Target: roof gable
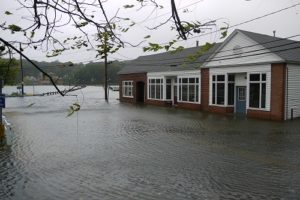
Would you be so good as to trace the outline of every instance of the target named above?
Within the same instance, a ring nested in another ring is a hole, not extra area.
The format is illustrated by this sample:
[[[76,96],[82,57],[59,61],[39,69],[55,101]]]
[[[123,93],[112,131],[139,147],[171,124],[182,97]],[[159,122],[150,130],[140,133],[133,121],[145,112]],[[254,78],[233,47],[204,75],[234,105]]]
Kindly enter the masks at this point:
[[[273,62],[278,62],[283,61],[283,58],[272,52],[267,48],[265,46],[261,45],[262,41],[258,41],[254,40],[242,31],[240,30],[235,30],[222,44],[206,61],[203,67],[209,67],[230,66],[250,64],[260,63]]]

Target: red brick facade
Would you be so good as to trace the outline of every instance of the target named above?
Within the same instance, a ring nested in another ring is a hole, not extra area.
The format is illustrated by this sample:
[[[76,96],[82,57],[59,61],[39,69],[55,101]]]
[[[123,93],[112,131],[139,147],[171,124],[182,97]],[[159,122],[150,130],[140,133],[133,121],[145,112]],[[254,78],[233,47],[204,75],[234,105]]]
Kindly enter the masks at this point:
[[[188,103],[178,102],[176,105],[177,108],[180,108],[192,110],[196,110],[200,111],[202,108],[201,104],[192,103]]]
[[[285,91],[286,75],[286,64],[282,63],[283,64],[271,64],[271,94],[270,111],[253,110],[249,109],[247,111],[247,117],[251,117],[256,118],[274,120],[284,120]],[[147,75],[144,73],[140,74],[120,75],[119,84],[120,82],[120,101],[124,102],[137,103],[137,98],[136,100],[137,93],[136,86],[138,82],[144,82],[145,103],[148,104],[160,106],[172,106],[172,101],[167,101],[151,100],[147,99]],[[210,106],[209,103],[209,68],[201,69],[201,104],[197,104],[189,103],[178,102],[175,107],[194,110],[200,110],[217,113],[234,113],[234,107]],[[128,98],[122,97],[122,88],[121,88],[123,80],[129,80],[133,81],[133,98]]]
[[[119,75],[119,89],[120,87],[119,94],[119,98],[121,102],[136,103],[137,103],[137,98],[136,98],[138,94],[137,93],[138,91],[136,90],[138,81],[139,82],[143,82],[145,84],[144,87],[144,91],[147,91],[147,77],[146,73],[141,73],[137,74],[133,74]],[[122,91],[123,93],[122,86],[122,81],[133,81],[133,98],[123,97]],[[145,92],[144,97],[145,101],[147,98],[147,92]]]
[[[207,68],[203,68],[205,69],[201,69],[201,100],[202,110],[207,111],[208,111],[209,107],[209,69]]]
[[[214,106],[209,106],[208,111],[211,112],[223,114],[228,113],[233,113],[234,111],[234,107],[230,107]]]
[[[270,112],[257,110],[252,110],[248,109],[247,112],[247,116],[249,117],[262,119],[275,120],[280,121],[284,120],[284,114],[285,110],[284,109],[285,103],[286,71],[286,66],[285,62],[280,64],[271,64],[271,95]]]
[[[284,115],[285,109],[284,111],[285,103],[285,97],[286,77],[286,64],[272,64],[271,77],[272,77],[271,84],[271,120],[284,120]]]

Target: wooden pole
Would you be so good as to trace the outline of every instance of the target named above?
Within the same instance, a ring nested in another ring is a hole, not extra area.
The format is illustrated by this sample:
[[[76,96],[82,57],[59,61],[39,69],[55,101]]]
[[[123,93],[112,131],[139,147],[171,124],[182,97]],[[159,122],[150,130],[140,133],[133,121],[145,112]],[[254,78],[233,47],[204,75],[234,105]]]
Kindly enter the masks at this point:
[[[107,60],[107,52],[108,48],[107,47],[108,37],[107,33],[105,33],[104,38],[104,65],[105,75],[104,79],[105,77],[104,84],[105,96],[105,100],[108,101],[108,93],[107,91],[108,87],[107,72],[108,63]]]
[[[24,73],[22,61],[22,56],[20,53],[20,59],[21,73],[21,93],[23,97],[24,95]],[[21,42],[20,44],[20,51],[22,51]]]

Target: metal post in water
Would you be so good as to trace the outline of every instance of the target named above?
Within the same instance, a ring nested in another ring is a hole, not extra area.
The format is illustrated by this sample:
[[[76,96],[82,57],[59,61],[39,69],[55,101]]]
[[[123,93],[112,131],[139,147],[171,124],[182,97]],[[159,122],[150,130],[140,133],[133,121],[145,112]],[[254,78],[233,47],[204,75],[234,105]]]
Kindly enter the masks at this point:
[[[2,120],[2,107],[5,107],[1,105],[0,106],[0,145],[3,144],[5,135],[5,134],[4,130],[5,132],[4,126]],[[0,79],[0,98],[4,97],[3,96],[2,91],[3,80],[1,76]],[[5,103],[6,102],[2,102],[2,98],[1,101],[4,105]]]
[[[21,73],[21,93],[23,97],[24,95],[24,73],[22,60],[22,56],[20,53],[20,59]],[[21,42],[20,44],[20,51],[22,51]]]

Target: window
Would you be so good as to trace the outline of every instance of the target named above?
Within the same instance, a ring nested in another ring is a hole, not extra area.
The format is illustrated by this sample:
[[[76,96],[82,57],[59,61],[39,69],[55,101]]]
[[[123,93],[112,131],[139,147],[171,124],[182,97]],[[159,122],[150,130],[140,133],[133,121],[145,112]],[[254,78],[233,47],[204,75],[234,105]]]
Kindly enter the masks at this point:
[[[166,79],[166,98],[167,100],[171,100],[172,90],[172,86],[171,82],[172,84],[172,79]]]
[[[123,81],[122,84],[122,90],[123,88],[122,93],[123,97],[133,97],[133,81]]]
[[[212,78],[212,104],[217,105],[224,105],[225,103],[225,75],[213,75]]]
[[[246,99],[246,88],[244,87],[238,87],[238,101],[245,101]]]
[[[179,91],[179,98],[178,96],[179,101],[186,102],[199,102],[199,78],[197,77],[193,77],[189,78],[179,78],[179,85],[178,83]]]
[[[256,73],[254,74],[250,74],[250,80],[249,84],[250,88],[249,103],[249,107],[254,108],[258,108],[262,109],[266,108],[266,74],[264,73]]]
[[[234,105],[234,101],[235,95],[234,97],[235,83],[235,75],[229,74],[228,77],[228,98],[227,96],[228,105]]]
[[[161,78],[151,78],[148,80],[149,98],[150,99],[163,99],[163,79]]]

